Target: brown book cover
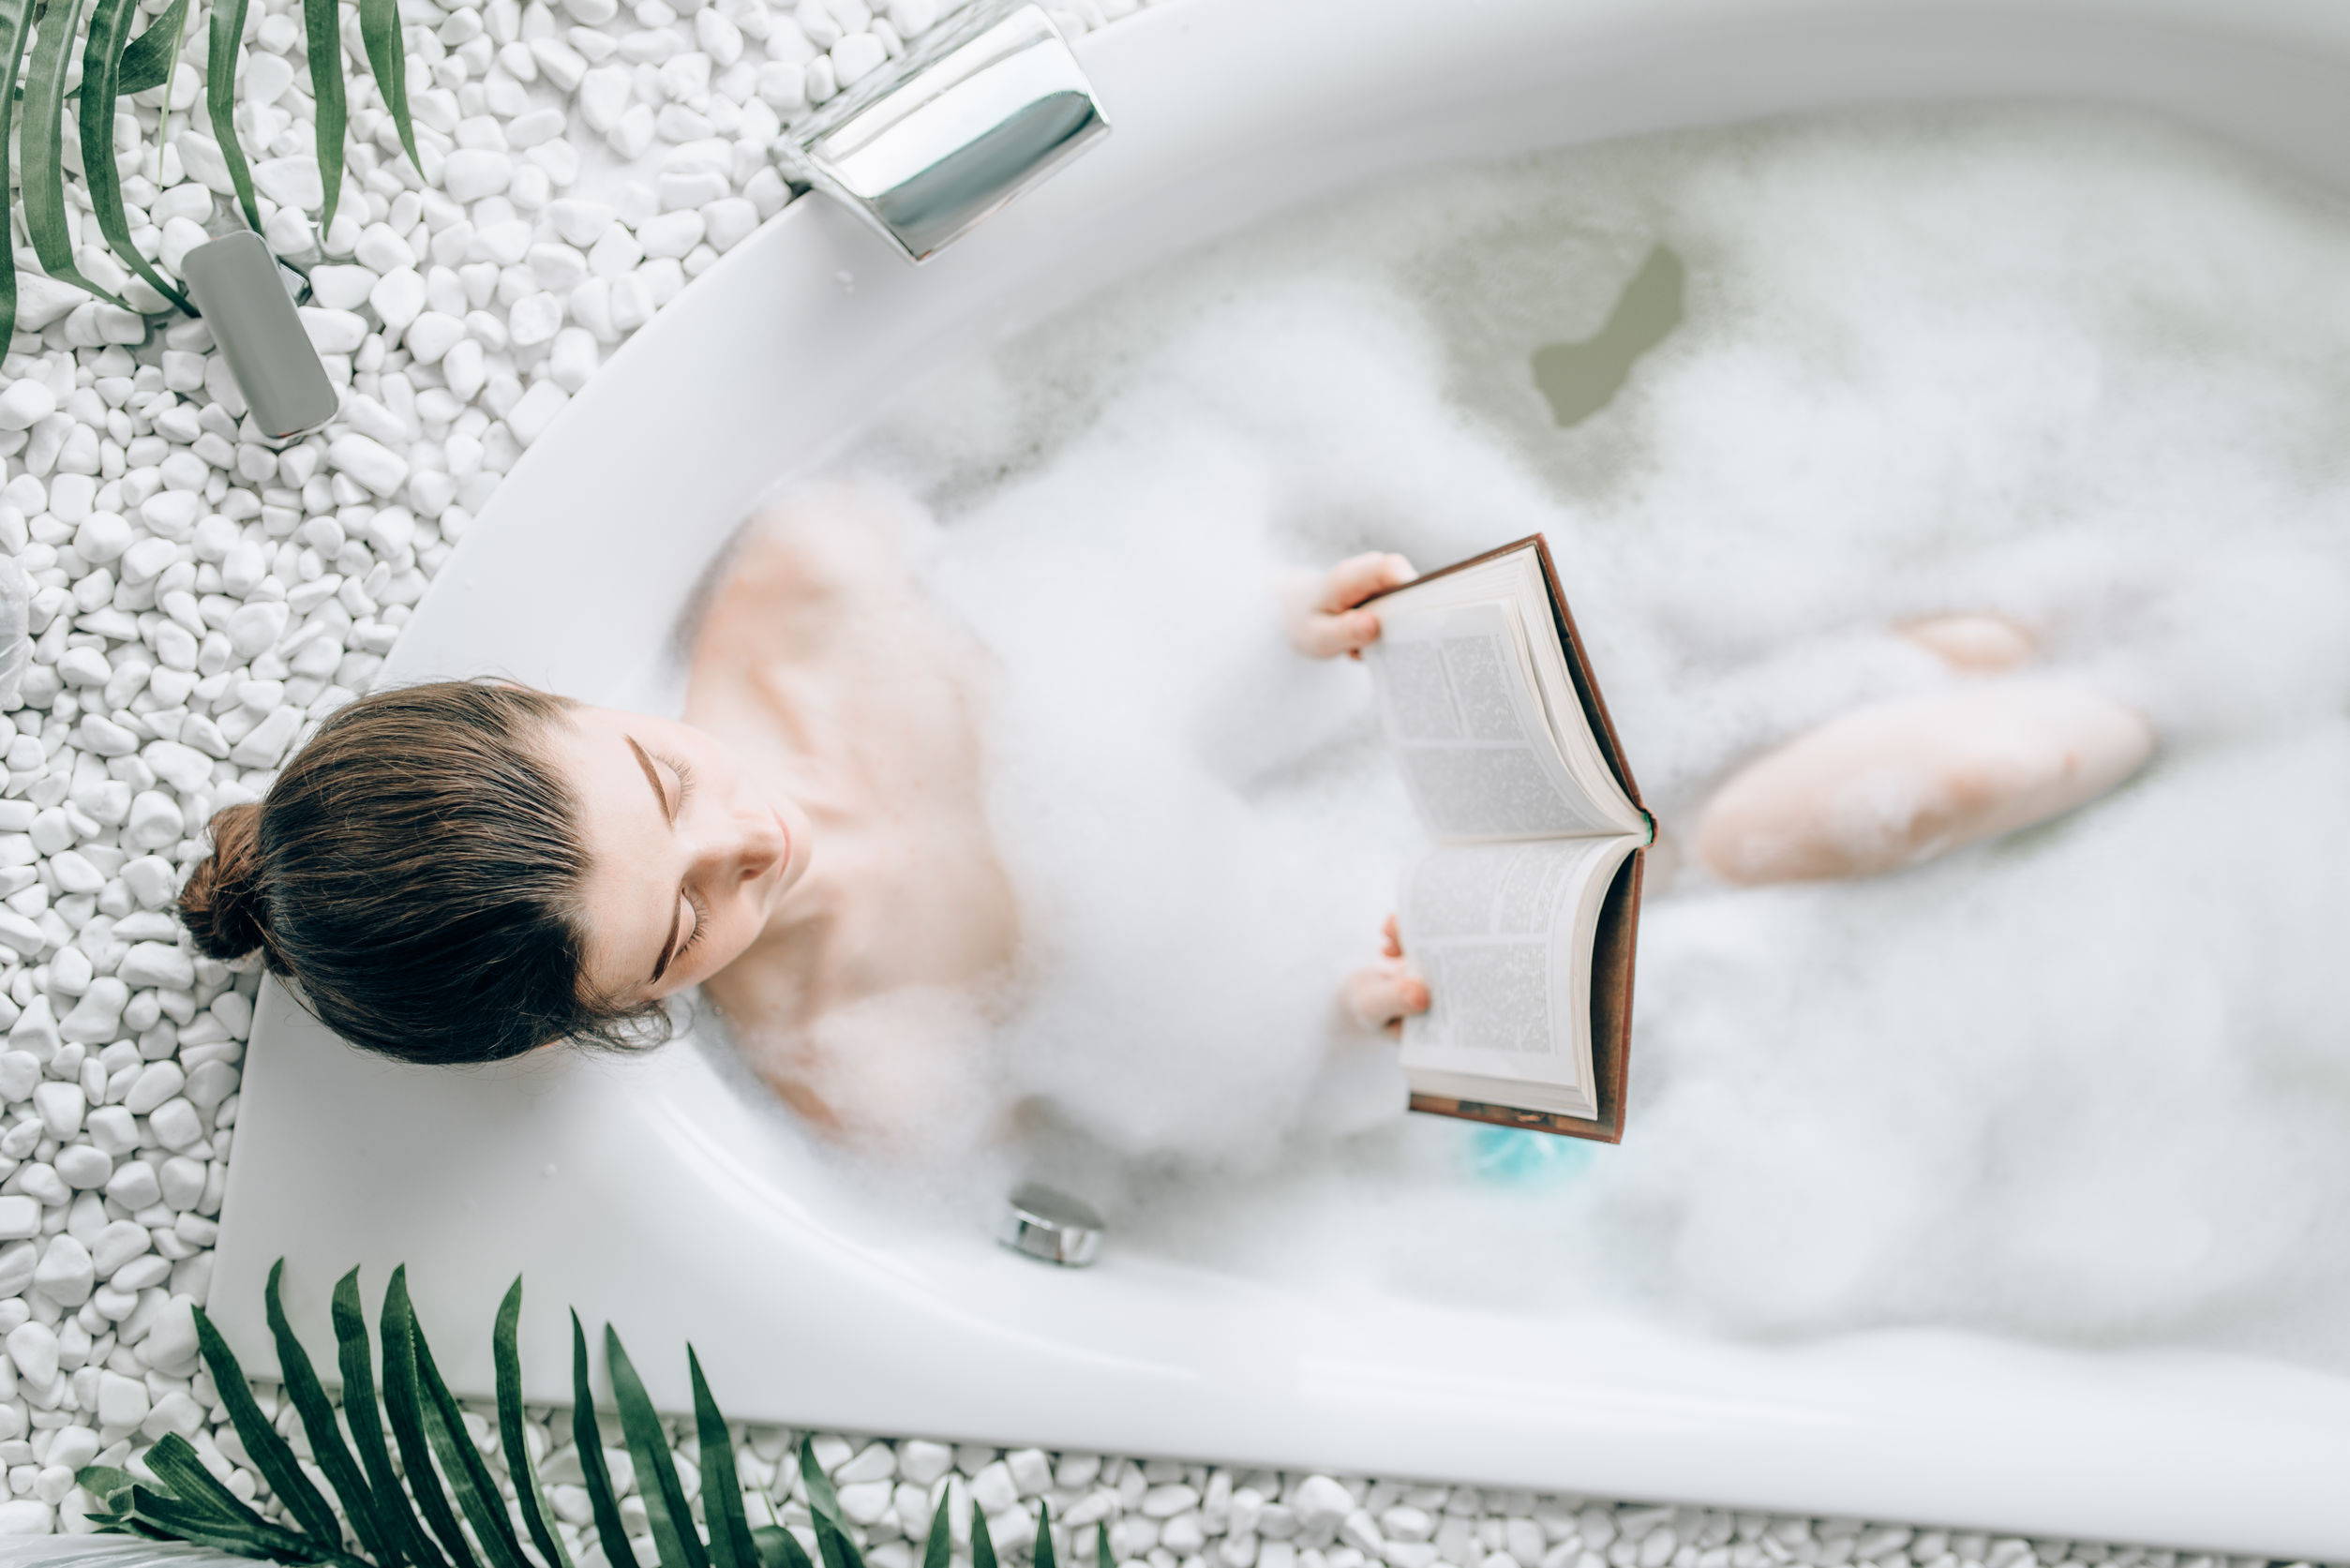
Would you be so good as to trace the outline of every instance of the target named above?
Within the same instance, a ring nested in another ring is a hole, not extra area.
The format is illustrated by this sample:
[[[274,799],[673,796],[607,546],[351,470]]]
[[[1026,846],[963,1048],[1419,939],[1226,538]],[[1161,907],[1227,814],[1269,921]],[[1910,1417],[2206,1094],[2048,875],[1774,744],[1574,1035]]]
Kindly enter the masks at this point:
[[[1414,1092],[1409,1099],[1410,1110],[1615,1143],[1622,1139],[1631,1018],[1636,942],[1646,846],[1635,849],[1617,873],[1603,903],[1594,936],[1591,996],[1596,1116],[1590,1119]],[[1532,545],[1539,562],[1558,635],[1588,722],[1610,769],[1629,799],[1654,829],[1626,762],[1564,597],[1545,539],[1539,532],[1472,557],[1367,599],[1366,605],[1393,592],[1479,564]]]

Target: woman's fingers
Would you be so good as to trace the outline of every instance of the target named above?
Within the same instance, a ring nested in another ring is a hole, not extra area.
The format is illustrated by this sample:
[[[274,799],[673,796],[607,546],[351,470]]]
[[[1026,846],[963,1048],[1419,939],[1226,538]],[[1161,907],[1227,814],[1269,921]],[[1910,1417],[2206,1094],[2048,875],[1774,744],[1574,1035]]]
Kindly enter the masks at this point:
[[[1360,650],[1377,639],[1382,629],[1376,613],[1359,606],[1370,595],[1412,580],[1415,575],[1406,558],[1391,553],[1374,552],[1352,557],[1333,567],[1317,585],[1310,577],[1297,585],[1287,615],[1290,639],[1298,650],[1311,657],[1359,656]]]
[[[1325,581],[1323,596],[1314,608],[1328,614],[1350,610],[1373,594],[1411,580],[1415,575],[1405,558],[1395,553],[1374,552],[1351,557],[1333,567]]]
[[[1311,613],[1293,634],[1293,643],[1310,657],[1328,658],[1343,653],[1355,653],[1377,639],[1380,629],[1378,619],[1373,611],[1359,609],[1336,614],[1320,612]]]
[[[1390,962],[1354,972],[1341,988],[1341,1001],[1351,1018],[1367,1028],[1382,1028],[1399,1025],[1404,1017],[1428,1011],[1430,1000],[1426,983],[1407,971],[1399,961]]]
[[[1403,952],[1397,918],[1392,912],[1385,919],[1382,926],[1383,952],[1387,958],[1400,958]]]

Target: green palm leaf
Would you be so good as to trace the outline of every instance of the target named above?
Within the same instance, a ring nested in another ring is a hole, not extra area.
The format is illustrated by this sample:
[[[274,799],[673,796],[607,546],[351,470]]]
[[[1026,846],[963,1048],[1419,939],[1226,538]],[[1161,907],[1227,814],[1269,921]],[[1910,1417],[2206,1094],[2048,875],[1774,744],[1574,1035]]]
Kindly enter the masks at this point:
[[[574,1404],[573,1419],[575,1446],[580,1460],[603,1553],[610,1568],[639,1568],[619,1513],[617,1497],[605,1458],[590,1380],[588,1352],[585,1334],[576,1311],[571,1314],[573,1335]]]
[[[752,1539],[736,1468],[732,1441],[724,1416],[711,1394],[696,1354],[688,1345],[689,1369],[695,1406],[700,1464],[702,1510],[709,1535],[709,1553],[713,1568],[760,1568],[757,1549]]]
[[[76,1473],[76,1483],[83,1488],[104,1508],[112,1508],[135,1483],[132,1477],[126,1471],[114,1467],[92,1464],[82,1467]]]
[[[639,1491],[662,1568],[709,1568],[709,1560],[695,1531],[671,1454],[656,1411],[616,1332],[607,1324],[604,1333],[607,1371],[622,1424],[624,1438],[636,1471]]]
[[[1034,1568],[1056,1568],[1056,1561],[1051,1535],[1051,1525],[1048,1501],[1040,1498],[1039,1504],[1039,1518],[1033,1561]]]
[[[44,271],[54,279],[72,283],[111,304],[128,309],[126,302],[83,276],[75,263],[64,189],[63,138],[65,82],[69,49],[80,29],[82,0],[49,0],[36,33],[22,95],[23,120],[19,132],[19,163],[22,177],[20,200],[27,236]]]
[[[952,1551],[948,1492],[943,1488],[928,1531],[925,1544],[922,1568],[949,1568]]]
[[[337,1341],[344,1412],[364,1468],[400,1553],[422,1568],[446,1568],[416,1520],[393,1468],[381,1419],[367,1332],[358,1291],[358,1270],[354,1268],[337,1281],[332,1299],[333,1322]],[[395,1558],[384,1568],[398,1568]]]
[[[778,1525],[756,1528],[751,1533],[758,1551],[760,1568],[814,1568],[804,1549],[789,1531]]]
[[[837,1523],[843,1518],[834,1487],[814,1456],[811,1439],[803,1438],[799,1454],[799,1468],[811,1514],[828,1516]]]
[[[274,1262],[264,1289],[265,1312],[274,1340],[286,1390],[296,1409],[315,1459],[341,1504],[353,1533],[368,1556],[387,1568],[399,1561],[391,1531],[379,1515],[375,1499],[343,1439],[330,1401],[283,1308],[281,1287],[284,1261]]]
[[[378,1322],[382,1358],[385,1411],[400,1453],[403,1471],[425,1520],[458,1568],[477,1568],[476,1561],[467,1542],[433,1462],[430,1440],[426,1433],[419,1392],[413,1314],[406,1288],[404,1265],[394,1269]]]
[[[339,1550],[343,1537],[335,1513],[302,1470],[291,1447],[259,1408],[237,1361],[203,1310],[194,1307],[193,1316],[202,1357],[245,1450],[276,1495],[306,1532],[330,1550]]]
[[[168,1433],[144,1455],[146,1467],[170,1495],[186,1504],[231,1522],[259,1527],[267,1524],[261,1516],[209,1471],[188,1441],[175,1433]]]
[[[250,172],[233,125],[237,64],[249,0],[215,0],[212,10],[206,73],[208,116],[247,225],[259,231],[262,225]]]
[[[334,220],[343,180],[347,116],[344,89],[338,0],[303,0],[308,67],[315,106],[316,156],[324,197],[319,225],[322,239]]]
[[[118,87],[121,94],[134,94],[159,86],[168,82],[176,60],[189,0],[172,0],[172,4],[128,45],[122,53]]]
[[[439,1372],[425,1334],[412,1320],[412,1340],[428,1440],[479,1546],[493,1568],[529,1568],[495,1480],[465,1426],[460,1410]]]
[[[292,1564],[329,1562],[354,1568],[367,1568],[362,1561],[337,1553],[322,1554],[314,1542],[256,1517],[251,1522],[232,1518],[142,1486],[133,1486],[130,1502],[137,1516],[167,1531],[170,1537],[246,1556]]]
[[[187,314],[195,314],[186,296],[157,271],[132,242],[114,150],[114,107],[119,95],[119,73],[133,10],[132,0],[97,0],[84,45],[79,111],[84,181],[100,231],[112,249],[136,273]]]
[[[19,74],[32,27],[32,0],[0,0],[0,151],[9,146]],[[0,246],[0,349],[8,343],[14,329],[17,301],[17,280],[13,243]],[[7,175],[0,172],[0,184],[7,184]]]
[[[970,1508],[972,1568],[997,1568],[997,1561],[984,1513],[974,1499]]]
[[[501,1442],[525,1523],[547,1568],[572,1568],[571,1561],[552,1524],[534,1465],[530,1460],[524,1426],[525,1416],[518,1356],[518,1321],[522,1296],[522,1279],[517,1276],[501,1302],[493,1334],[493,1357]]]
[[[824,1568],[863,1568],[862,1559],[853,1541],[832,1516],[813,1511],[812,1518]],[[974,1568],[983,1568],[975,1560]]]
[[[362,38],[370,67],[401,142],[412,163],[422,172],[411,117],[405,78],[405,56],[398,12],[398,0],[358,0]]]
[[[1106,1522],[1098,1521],[1096,1546],[1097,1568],[1116,1568],[1106,1527]]]

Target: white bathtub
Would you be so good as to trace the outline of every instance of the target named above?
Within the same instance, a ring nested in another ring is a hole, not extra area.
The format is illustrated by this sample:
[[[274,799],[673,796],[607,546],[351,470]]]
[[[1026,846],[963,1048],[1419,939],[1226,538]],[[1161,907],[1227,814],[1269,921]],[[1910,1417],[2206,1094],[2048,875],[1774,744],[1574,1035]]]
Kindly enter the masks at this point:
[[[563,1306],[627,1333],[658,1396],[682,1402],[682,1341],[696,1344],[731,1414],[810,1425],[1944,1523],[2293,1557],[2350,1559],[2350,1381],[2268,1363],[2186,1353],[2068,1354],[1955,1333],[1894,1332],[1778,1351],[1697,1340],[1627,1319],[1488,1316],[1211,1271],[1111,1239],[1100,1266],[1064,1273],[1012,1256],[979,1234],[915,1235],[843,1193],[695,1050],[466,1074],[399,1069],[340,1048],[270,990],[250,1052],[211,1307],[241,1352],[266,1367],[260,1282],[283,1253],[297,1314],[322,1329],[324,1292],[344,1266],[407,1263],[455,1383],[486,1390],[486,1326],[509,1277],[528,1275],[527,1369],[536,1398],[566,1397]],[[663,641],[696,573],[756,494],[854,429],[897,381],[1183,246],[1305,199],[1410,165],[1835,103],[2044,94],[2152,105],[2340,184],[2350,181],[2350,7],[2321,0],[1181,0],[1080,44],[1116,134],[919,273],[829,205],[798,203],[696,284],[620,354],[513,473],[432,590],[384,673],[394,681],[496,669],[608,705],[659,704]]]

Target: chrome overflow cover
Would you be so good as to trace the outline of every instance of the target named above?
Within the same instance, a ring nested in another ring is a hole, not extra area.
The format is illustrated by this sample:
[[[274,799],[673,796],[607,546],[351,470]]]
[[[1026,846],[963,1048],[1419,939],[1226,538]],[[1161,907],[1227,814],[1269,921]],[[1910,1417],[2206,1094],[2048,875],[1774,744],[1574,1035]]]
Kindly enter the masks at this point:
[[[1084,1266],[1095,1261],[1105,1226],[1100,1215],[1084,1201],[1040,1183],[1028,1181],[1012,1191],[995,1238],[1009,1248],[1063,1266]]]

